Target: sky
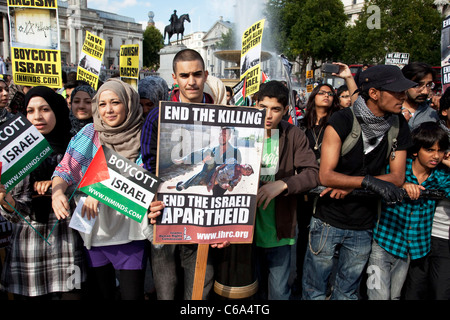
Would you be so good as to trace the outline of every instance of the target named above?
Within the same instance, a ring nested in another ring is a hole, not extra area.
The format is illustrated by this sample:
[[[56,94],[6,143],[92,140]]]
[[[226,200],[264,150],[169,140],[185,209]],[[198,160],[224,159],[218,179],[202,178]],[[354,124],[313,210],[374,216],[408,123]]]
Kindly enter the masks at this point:
[[[87,0],[88,8],[101,10],[134,18],[136,23],[142,23],[144,30],[149,20],[148,14],[151,10],[154,14],[155,25],[163,34],[165,26],[169,24],[170,17],[174,10],[177,10],[177,15],[190,14],[191,23],[185,22],[185,35],[200,31],[207,32],[222,16],[224,21],[229,21],[235,23],[238,18],[244,14],[246,19],[251,20],[242,24],[251,24],[262,18],[260,10],[266,0],[163,0]]]
[[[143,24],[144,29],[149,21],[148,14],[151,10],[155,15],[153,19],[157,28],[162,32],[165,26],[170,24],[169,19],[174,10],[177,10],[177,15],[179,16],[186,13],[190,15],[191,23],[185,23],[185,35],[198,31],[208,31],[222,15],[225,21],[233,21],[234,9],[233,7],[236,0],[169,0],[88,0],[88,8],[96,9],[114,13],[134,18],[135,22]],[[223,5],[226,1],[227,5]]]

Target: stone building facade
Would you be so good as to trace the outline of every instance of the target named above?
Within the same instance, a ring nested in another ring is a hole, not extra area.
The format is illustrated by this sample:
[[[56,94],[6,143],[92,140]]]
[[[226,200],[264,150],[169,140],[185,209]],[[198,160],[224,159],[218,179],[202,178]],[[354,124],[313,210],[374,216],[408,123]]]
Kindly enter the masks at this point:
[[[88,8],[87,0],[58,0],[58,12],[60,28],[61,57],[63,62],[68,65],[74,64],[75,66],[79,62],[81,50],[87,30],[95,35],[100,37],[106,41],[105,53],[103,61],[106,68],[118,65],[120,45],[138,44],[141,51],[140,56],[140,67],[142,67],[142,57],[143,29],[142,24],[136,23],[134,18],[127,17],[103,11]],[[7,0],[0,0],[0,55],[5,58],[10,57],[9,28]]]

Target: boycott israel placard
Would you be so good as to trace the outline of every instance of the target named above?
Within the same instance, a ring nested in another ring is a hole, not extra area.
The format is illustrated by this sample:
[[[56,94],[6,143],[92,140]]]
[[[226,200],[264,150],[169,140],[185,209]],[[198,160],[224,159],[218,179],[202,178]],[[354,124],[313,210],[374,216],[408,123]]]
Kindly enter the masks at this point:
[[[38,0],[30,1],[8,0],[8,11],[9,15],[12,67],[13,79],[15,84],[27,86],[36,86],[41,85],[53,88],[59,88],[63,87],[61,62],[59,24],[58,13],[56,0]]]
[[[86,82],[91,86],[96,89],[97,89],[99,77],[101,69],[101,65],[103,60],[103,56],[105,51],[105,40],[99,37],[94,35],[87,30],[85,39],[80,56],[80,61],[77,70],[77,79],[82,80]]]
[[[263,146],[265,112],[256,108],[238,107],[198,104],[188,104],[173,102],[161,102],[160,107],[159,141],[157,161],[157,171],[159,178],[163,181],[159,189],[157,198],[165,203],[165,210],[157,220],[154,235],[154,242],[171,244],[188,243],[206,244],[227,241],[234,243],[251,243],[253,238],[253,228],[256,210],[256,196],[258,188]]]
[[[254,24],[245,31],[242,37],[241,60],[240,66],[241,72],[240,80],[246,79],[246,86],[245,97],[252,95],[259,91],[261,79],[261,57],[262,39],[265,21],[265,19],[262,19]]]
[[[86,172],[79,186],[79,190],[128,217],[140,223],[144,218],[158,188],[160,180],[140,166],[123,157],[107,147],[102,146],[97,152]]]
[[[5,186],[7,193],[36,168],[53,152],[48,142],[36,128],[22,115],[16,115],[4,123],[0,128],[0,153],[1,175],[1,183]]]

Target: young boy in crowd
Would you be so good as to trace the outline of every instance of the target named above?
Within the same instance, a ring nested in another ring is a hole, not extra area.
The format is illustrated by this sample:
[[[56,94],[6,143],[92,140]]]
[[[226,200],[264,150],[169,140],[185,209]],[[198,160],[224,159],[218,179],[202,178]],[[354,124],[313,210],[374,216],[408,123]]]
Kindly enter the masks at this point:
[[[291,247],[295,242],[297,199],[298,194],[308,191],[318,185],[318,165],[314,154],[309,146],[308,140],[301,129],[281,119],[288,112],[289,91],[281,82],[271,81],[262,85],[257,96],[258,100],[256,106],[266,110],[265,135],[260,186],[257,196],[258,207],[255,225],[255,241],[257,249],[257,276],[260,287],[261,299],[278,300],[289,300],[290,288],[288,284],[291,261]]]
[[[425,271],[426,257],[430,250],[432,225],[437,200],[420,196],[423,190],[443,190],[448,197],[450,193],[450,176],[447,168],[441,165],[445,153],[449,145],[447,133],[435,122],[426,122],[419,125],[412,133],[413,145],[409,151],[406,168],[406,177],[403,186],[409,197],[405,197],[402,202],[390,205],[383,201],[379,220],[374,229],[374,239],[368,265],[368,288],[367,292],[369,300],[379,300],[400,299],[404,283],[405,283],[405,298],[412,298],[426,289],[422,286],[428,282]],[[408,281],[404,281],[408,276]]]
[[[431,250],[427,259],[429,262],[429,278],[430,292],[429,298],[436,300],[450,300],[450,243],[449,239],[450,219],[450,199],[443,199],[438,202],[434,217],[431,238]],[[440,123],[441,128],[446,131],[450,142],[450,91],[448,88],[440,99],[439,107]],[[447,150],[446,154],[442,163],[450,168],[450,150]]]

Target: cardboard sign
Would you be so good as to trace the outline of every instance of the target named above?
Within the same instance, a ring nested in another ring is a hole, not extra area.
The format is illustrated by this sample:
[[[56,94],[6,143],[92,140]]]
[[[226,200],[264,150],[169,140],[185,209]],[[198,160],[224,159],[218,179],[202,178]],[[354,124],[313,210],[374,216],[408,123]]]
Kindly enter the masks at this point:
[[[261,80],[261,57],[262,39],[265,21],[265,19],[262,19],[254,24],[245,31],[242,37],[241,60],[241,80],[246,79],[246,86],[245,97],[252,95],[259,91]]]
[[[94,35],[88,31],[86,31],[85,41],[82,48],[79,65],[77,71],[77,79],[82,80],[86,82],[91,86],[97,90],[101,66],[105,50],[105,40],[99,37]]]
[[[162,215],[158,218],[154,234],[154,242],[171,244],[186,243],[206,244],[227,241],[234,243],[251,243],[253,238],[253,229],[256,212],[256,196],[258,188],[263,146],[265,112],[256,108],[238,107],[198,104],[186,104],[174,102],[161,102],[160,109],[159,140],[157,173],[163,182],[158,192],[158,200],[163,201],[166,206]]]
[[[17,1],[8,0],[8,8],[10,27],[12,70],[14,83],[18,85],[31,86],[45,86],[53,88],[60,88],[63,86],[61,61],[60,44],[59,23],[57,5],[57,1],[35,0],[29,0]]]

